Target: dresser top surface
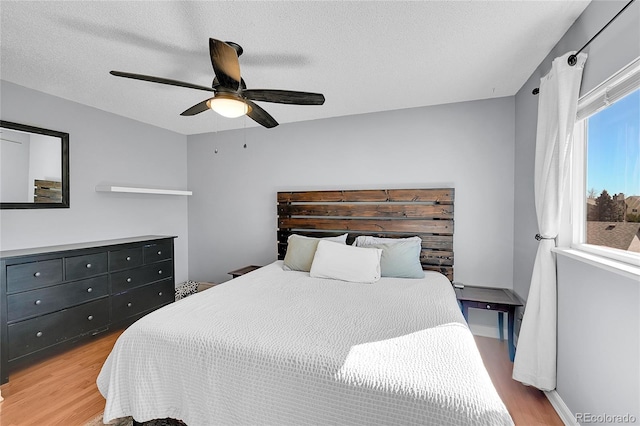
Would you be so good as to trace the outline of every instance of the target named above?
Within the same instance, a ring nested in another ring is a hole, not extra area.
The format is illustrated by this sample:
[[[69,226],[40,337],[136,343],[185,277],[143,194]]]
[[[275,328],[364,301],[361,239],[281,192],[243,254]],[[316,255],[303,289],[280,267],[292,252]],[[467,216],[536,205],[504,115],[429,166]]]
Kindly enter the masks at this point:
[[[146,235],[146,236],[131,237],[125,238],[97,241],[93,241],[69,244],[19,249],[0,251],[0,258],[9,258],[13,257],[34,255],[46,253],[59,252],[84,249],[105,246],[112,246],[124,244],[135,243],[172,238],[177,238],[177,236]]]

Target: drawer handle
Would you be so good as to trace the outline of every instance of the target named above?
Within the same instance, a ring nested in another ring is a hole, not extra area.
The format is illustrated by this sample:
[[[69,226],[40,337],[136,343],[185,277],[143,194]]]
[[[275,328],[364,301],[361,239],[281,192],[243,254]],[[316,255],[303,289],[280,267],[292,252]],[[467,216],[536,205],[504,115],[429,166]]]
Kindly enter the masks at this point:
[[[486,309],[491,309],[491,305],[486,305]]]
[[[160,255],[162,254],[162,251],[158,251],[157,254]]]
[[[91,268],[92,266],[92,264],[91,263],[87,263],[86,266],[86,268]]]
[[[90,286],[87,290],[88,293],[91,293],[92,292],[92,288]]]
[[[131,259],[130,255],[129,257],[128,255],[126,258],[126,261],[130,261]]]
[[[86,318],[90,321],[93,320],[93,316],[91,315],[90,315]]]
[[[33,275],[36,277],[40,277],[41,275],[41,273],[39,272],[37,272]]]
[[[158,274],[162,274],[162,270],[160,270],[159,269]]]
[[[158,295],[161,296],[164,294],[161,292],[159,292]]]
[[[39,331],[36,333],[36,337],[42,337],[43,333],[44,332]]]
[[[132,277],[131,279],[130,277],[126,279],[127,283],[131,283],[132,281]]]
[[[127,307],[132,307],[132,303],[130,301],[127,305]]]
[[[39,299],[35,301],[35,305],[39,305],[43,302]]]

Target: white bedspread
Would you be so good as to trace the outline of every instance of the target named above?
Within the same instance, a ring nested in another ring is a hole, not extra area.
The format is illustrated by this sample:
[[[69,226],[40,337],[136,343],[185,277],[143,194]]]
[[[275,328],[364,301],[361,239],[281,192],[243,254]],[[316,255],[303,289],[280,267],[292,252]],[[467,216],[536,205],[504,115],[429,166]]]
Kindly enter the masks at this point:
[[[512,420],[492,384],[470,332],[458,308],[452,287],[443,275],[427,272],[424,280],[384,278],[373,284],[350,283],[326,279],[310,278],[308,273],[282,270],[282,262],[278,261],[259,270],[176,302],[146,316],[127,329],[119,338],[96,380],[100,391],[106,399],[104,421],[131,415],[138,421],[169,417],[183,420],[189,426],[218,425],[372,425],[376,424],[491,425],[512,424]]]

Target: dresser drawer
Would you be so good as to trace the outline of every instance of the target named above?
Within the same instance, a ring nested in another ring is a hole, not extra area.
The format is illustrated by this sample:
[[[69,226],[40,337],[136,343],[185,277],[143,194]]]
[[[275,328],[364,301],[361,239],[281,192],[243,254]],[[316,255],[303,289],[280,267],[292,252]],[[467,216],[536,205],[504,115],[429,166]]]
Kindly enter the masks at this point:
[[[92,254],[65,258],[65,276],[66,280],[71,280],[89,277],[102,274],[108,272],[108,254],[106,252]]]
[[[11,322],[35,316],[46,314],[108,295],[108,279],[107,275],[97,277],[88,279],[10,295],[7,298],[7,309],[8,321]]]
[[[111,274],[111,279],[112,293],[117,293],[154,282],[172,277],[173,271],[173,262],[171,260],[145,266],[139,268],[118,272]]]
[[[109,270],[112,271],[127,269],[139,266],[143,264],[143,248],[141,247],[134,248],[114,251],[109,251]]]
[[[109,322],[109,307],[108,298],[104,298],[65,310],[42,316],[33,319],[15,323],[8,326],[9,352],[9,360],[11,360],[58,343],[90,332],[107,326]]]
[[[147,245],[144,248],[144,263],[150,263],[170,259],[172,258],[172,247],[173,243],[171,239],[170,241],[164,241],[153,244]]]
[[[109,303],[108,298],[103,298],[98,300],[74,307],[66,310],[64,326],[63,339],[66,340],[81,335],[87,334],[97,329],[105,328],[109,322]]]
[[[163,281],[133,289],[117,295],[112,298],[112,321],[117,321],[174,301],[175,299],[175,290],[172,278]]]
[[[7,266],[7,293],[13,293],[38,288],[44,287],[62,282],[62,259],[47,260]]]

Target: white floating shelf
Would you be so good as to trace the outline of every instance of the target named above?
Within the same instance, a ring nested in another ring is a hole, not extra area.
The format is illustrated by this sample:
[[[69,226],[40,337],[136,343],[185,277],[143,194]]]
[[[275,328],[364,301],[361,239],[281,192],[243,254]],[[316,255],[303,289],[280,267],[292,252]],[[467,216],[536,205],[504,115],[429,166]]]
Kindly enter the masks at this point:
[[[184,190],[161,189],[149,188],[133,187],[123,186],[101,185],[97,185],[95,188],[96,192],[107,192],[130,193],[150,194],[169,195],[175,195],[188,196],[192,195],[192,191]]]

